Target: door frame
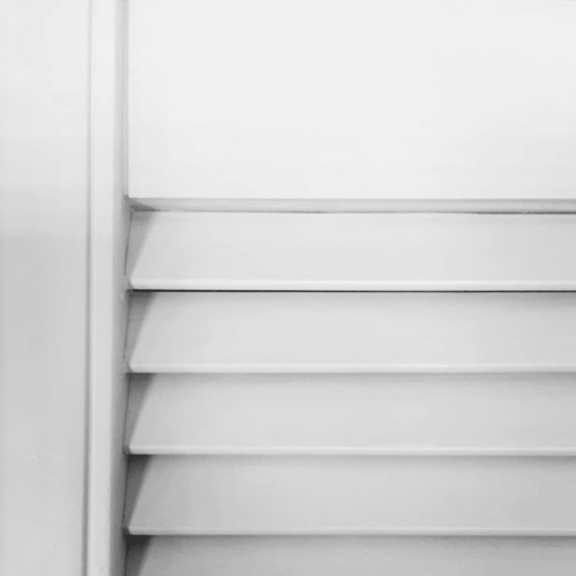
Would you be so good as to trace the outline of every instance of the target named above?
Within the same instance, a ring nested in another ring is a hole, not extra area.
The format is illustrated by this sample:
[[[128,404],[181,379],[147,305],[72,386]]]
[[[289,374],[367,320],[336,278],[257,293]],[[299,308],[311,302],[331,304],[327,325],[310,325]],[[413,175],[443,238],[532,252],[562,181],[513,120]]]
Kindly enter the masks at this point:
[[[126,553],[122,528],[123,506],[127,458],[124,454],[124,422],[126,407],[128,380],[124,357],[128,304],[128,294],[124,274],[130,213],[126,193],[127,181],[126,160],[126,47],[128,0],[92,0],[90,17],[89,100],[89,175],[90,197],[89,302],[89,375],[86,532],[86,576],[119,576],[123,574]]]

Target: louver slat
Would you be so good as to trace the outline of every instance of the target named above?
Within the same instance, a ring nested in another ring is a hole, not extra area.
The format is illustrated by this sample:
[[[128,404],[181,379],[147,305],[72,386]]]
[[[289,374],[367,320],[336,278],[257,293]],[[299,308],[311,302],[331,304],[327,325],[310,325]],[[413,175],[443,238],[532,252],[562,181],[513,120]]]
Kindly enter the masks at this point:
[[[315,575],[346,576],[381,576],[386,573],[401,576],[441,575],[446,576],[515,576],[541,576],[548,573],[557,576],[573,576],[576,559],[575,540],[566,538],[547,539],[497,538],[419,538],[371,537],[259,538],[230,537],[203,538],[161,537],[148,539],[130,549],[128,576],[158,576],[166,573],[172,576],[189,576],[196,573],[205,576],[252,576],[258,574],[273,576]]]
[[[327,458],[305,457],[186,457],[154,456],[135,459],[130,469],[126,523],[131,534],[161,535],[174,534],[427,534],[576,534],[576,460],[556,458],[483,458],[339,457]]]
[[[134,375],[132,379],[126,444],[132,454],[296,454],[376,454],[413,453],[430,454],[453,453],[486,454],[576,453],[576,376],[572,374],[485,374],[423,375],[349,374],[285,375],[263,374],[231,375],[193,374]]]
[[[576,215],[416,214],[288,214],[155,212],[137,211],[132,220],[128,270],[131,286],[136,289],[159,290],[515,290],[559,290],[576,288]]]
[[[469,293],[164,293],[135,294],[132,303],[128,352],[130,368],[135,372],[175,372],[190,371],[213,372],[318,372],[431,371],[566,370],[574,367],[576,344],[576,293],[495,293],[491,294]]]

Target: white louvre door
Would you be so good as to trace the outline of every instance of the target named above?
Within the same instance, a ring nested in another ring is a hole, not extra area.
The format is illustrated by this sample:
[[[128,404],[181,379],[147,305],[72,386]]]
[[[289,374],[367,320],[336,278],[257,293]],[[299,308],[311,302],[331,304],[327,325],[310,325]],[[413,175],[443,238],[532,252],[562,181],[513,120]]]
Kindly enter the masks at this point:
[[[126,441],[130,459],[125,516],[129,544],[128,576],[376,575],[569,576],[576,570],[576,159],[576,2],[549,0],[339,0],[130,0],[128,53],[128,170],[132,214],[126,276],[132,291],[126,357],[131,376]]]

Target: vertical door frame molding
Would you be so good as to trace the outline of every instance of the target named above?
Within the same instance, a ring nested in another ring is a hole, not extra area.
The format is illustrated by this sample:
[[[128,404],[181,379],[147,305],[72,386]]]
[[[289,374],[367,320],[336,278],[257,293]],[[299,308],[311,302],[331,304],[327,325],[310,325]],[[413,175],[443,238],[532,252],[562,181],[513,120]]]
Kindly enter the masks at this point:
[[[89,175],[90,202],[89,293],[88,408],[88,432],[86,464],[86,576],[121,576],[124,570],[125,548],[122,533],[122,520],[126,459],[123,453],[123,433],[127,388],[124,352],[127,306],[127,294],[124,271],[129,221],[129,210],[126,198],[125,126],[126,88],[126,30],[127,0],[92,0],[89,17],[90,39],[89,64]]]

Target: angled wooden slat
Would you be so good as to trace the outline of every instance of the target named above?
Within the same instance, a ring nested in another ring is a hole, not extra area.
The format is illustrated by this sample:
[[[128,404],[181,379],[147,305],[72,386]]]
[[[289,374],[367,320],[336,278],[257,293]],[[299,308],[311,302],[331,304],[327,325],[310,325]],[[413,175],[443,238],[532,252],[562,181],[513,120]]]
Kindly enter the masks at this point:
[[[298,375],[171,375],[134,375],[131,382],[126,444],[129,451],[135,454],[313,454],[420,453],[424,454],[473,453],[576,454],[576,374],[442,375],[370,375],[366,374]]]
[[[126,525],[131,534],[353,534],[449,532],[512,533],[525,531],[576,532],[576,459],[500,458],[391,458],[373,457],[355,458],[275,457],[177,457],[157,456],[133,460],[130,470]]]
[[[128,272],[131,287],[138,289],[231,290],[576,290],[576,215],[524,215],[418,214],[256,214],[136,212],[132,220]]]
[[[130,194],[135,197],[363,199],[385,198],[514,199],[576,198],[576,106],[575,3],[544,0],[401,0],[374,2],[310,0],[213,0],[170,0],[167,8],[156,0],[139,0],[131,5],[128,38],[128,119]]]
[[[576,360],[576,293],[509,294],[413,293],[162,293],[133,295],[129,329],[128,358],[131,370],[137,372],[235,371],[246,372],[362,372],[461,369],[495,370],[572,369]]]
[[[196,573],[205,576],[252,576],[256,574],[271,576],[317,575],[326,574],[333,576],[380,576],[385,573],[403,576],[441,575],[446,576],[539,576],[548,573],[558,576],[572,576],[576,565],[576,548],[574,539],[494,538],[417,538],[374,537],[258,538],[154,537],[133,545],[129,555],[127,576],[158,576],[162,574],[173,576],[189,576]]]

